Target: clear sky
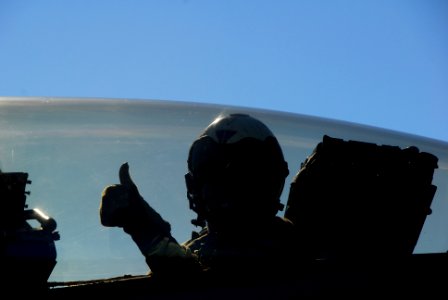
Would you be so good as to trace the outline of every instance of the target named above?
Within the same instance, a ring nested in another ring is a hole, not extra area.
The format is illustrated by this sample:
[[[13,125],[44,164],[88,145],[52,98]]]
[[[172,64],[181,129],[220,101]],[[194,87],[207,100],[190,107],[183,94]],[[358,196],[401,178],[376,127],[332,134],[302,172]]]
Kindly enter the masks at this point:
[[[253,0],[170,0],[166,1],[120,0],[38,0],[0,0],[0,96],[101,97],[172,100],[217,103],[265,108],[344,120],[402,131],[448,141],[448,1],[442,0],[306,0],[277,1]]]

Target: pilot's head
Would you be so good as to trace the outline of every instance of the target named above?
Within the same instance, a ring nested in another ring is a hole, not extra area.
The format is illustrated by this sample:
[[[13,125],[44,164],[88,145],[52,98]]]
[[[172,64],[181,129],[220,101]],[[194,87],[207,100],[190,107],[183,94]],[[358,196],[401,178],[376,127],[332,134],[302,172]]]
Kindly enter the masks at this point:
[[[217,231],[247,222],[254,223],[266,221],[274,217],[281,208],[280,199],[286,177],[289,172],[280,146],[276,138],[268,127],[257,119],[245,114],[231,114],[227,116],[220,116],[211,123],[191,146],[188,158],[188,172],[185,177],[191,209],[198,214],[197,220],[193,220],[193,224],[203,226],[207,223],[210,230]]]

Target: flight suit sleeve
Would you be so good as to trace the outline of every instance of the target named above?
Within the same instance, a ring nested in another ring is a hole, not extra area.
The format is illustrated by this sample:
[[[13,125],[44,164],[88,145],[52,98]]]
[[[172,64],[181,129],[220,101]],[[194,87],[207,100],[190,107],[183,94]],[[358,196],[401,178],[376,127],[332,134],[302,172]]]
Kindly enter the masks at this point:
[[[157,275],[164,274],[168,274],[172,275],[177,274],[191,273],[200,271],[200,267],[196,255],[192,253],[188,247],[180,244],[171,236],[161,236],[157,237],[148,243],[143,240],[145,239],[139,239],[138,235],[131,235],[138,246],[141,252],[145,257],[147,263],[152,273]]]

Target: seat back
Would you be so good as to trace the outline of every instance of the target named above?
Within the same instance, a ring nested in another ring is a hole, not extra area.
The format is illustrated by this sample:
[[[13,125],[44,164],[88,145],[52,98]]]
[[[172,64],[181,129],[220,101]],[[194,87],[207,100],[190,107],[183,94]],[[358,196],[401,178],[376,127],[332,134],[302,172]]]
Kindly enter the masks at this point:
[[[357,141],[347,141],[325,135],[313,152],[303,163],[291,183],[285,216],[297,225],[299,242],[306,246],[314,258],[331,258],[380,257],[412,254],[427,215],[431,213],[430,206],[437,187],[432,184],[433,173],[438,161],[437,157],[413,147],[402,149],[396,146],[380,145]]]

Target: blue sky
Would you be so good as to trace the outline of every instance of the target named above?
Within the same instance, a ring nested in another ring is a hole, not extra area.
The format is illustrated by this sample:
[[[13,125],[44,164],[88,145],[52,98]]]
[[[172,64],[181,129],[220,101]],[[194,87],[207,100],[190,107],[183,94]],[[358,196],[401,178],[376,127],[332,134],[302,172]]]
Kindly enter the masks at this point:
[[[174,100],[249,106],[333,118],[402,131],[448,141],[448,0],[365,0],[270,1],[260,0],[171,0],[165,1],[121,0],[70,0],[64,1],[0,0],[0,96],[101,97]]]

